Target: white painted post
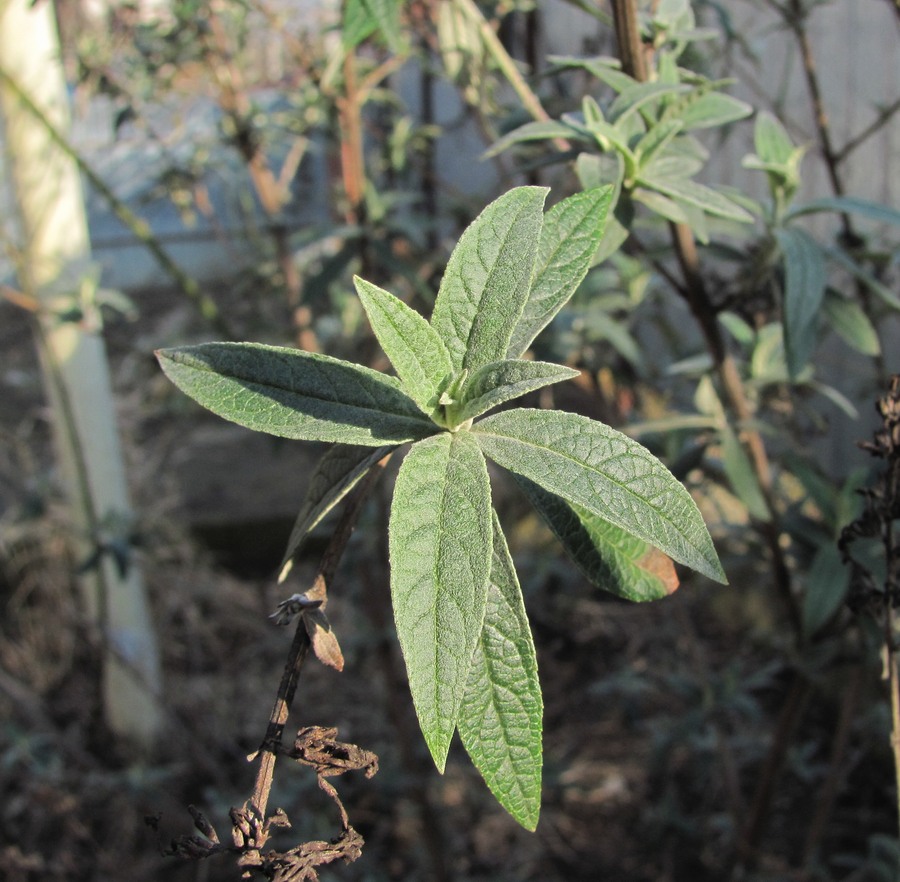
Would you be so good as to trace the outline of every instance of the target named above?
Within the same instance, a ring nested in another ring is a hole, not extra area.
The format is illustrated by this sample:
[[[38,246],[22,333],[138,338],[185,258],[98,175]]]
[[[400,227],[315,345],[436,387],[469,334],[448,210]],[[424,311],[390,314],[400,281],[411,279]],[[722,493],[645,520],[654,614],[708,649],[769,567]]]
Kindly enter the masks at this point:
[[[52,408],[60,465],[70,499],[77,554],[88,557],[107,525],[128,522],[130,511],[123,463],[116,426],[111,386],[103,339],[82,322],[63,317],[73,304],[90,268],[90,246],[80,176],[74,160],[51,134],[48,124],[65,137],[70,124],[67,94],[52,3],[27,0],[0,0],[0,93],[9,182],[19,213],[22,241],[20,286],[40,304],[35,324],[45,386]],[[155,636],[139,568],[133,559],[123,575],[108,553],[82,578],[84,605],[104,642],[103,693],[105,717],[113,732],[148,750],[159,733],[162,719],[160,703],[161,674]],[[48,619],[48,628],[61,626]]]

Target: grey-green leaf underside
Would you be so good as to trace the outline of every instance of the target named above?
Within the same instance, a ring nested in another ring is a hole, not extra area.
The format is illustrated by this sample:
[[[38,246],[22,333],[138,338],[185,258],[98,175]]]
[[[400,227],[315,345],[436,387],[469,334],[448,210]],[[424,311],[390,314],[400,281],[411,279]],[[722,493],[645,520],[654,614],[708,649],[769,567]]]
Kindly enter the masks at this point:
[[[577,505],[583,506],[588,512],[653,545],[667,555],[717,581],[725,582],[725,577],[703,519],[689,494],[663,464],[638,443],[605,425],[575,414],[527,409],[516,409],[490,416],[475,424],[472,431],[485,453],[502,466]]]
[[[504,536],[495,512],[493,518],[493,551],[486,607],[482,631],[474,649],[465,692],[459,713],[458,728],[464,746],[498,801],[524,827],[534,831],[538,821],[541,793],[542,745],[542,700],[534,646],[519,584]]]
[[[677,590],[679,582],[672,560],[649,543],[590,513],[582,506],[571,504],[520,475],[515,478],[533,505],[560,541],[568,555],[593,585],[628,600],[641,602],[660,599]]]
[[[174,384],[203,406],[222,417],[250,429],[290,439],[347,443],[364,446],[380,446],[414,441],[432,434],[435,428],[395,379],[364,367],[322,355],[287,348],[247,343],[209,343],[183,348],[162,350],[157,353],[162,369]]]
[[[348,493],[372,466],[393,450],[393,445],[375,448],[341,444],[334,444],[323,454],[308,481],[306,495],[294,523],[280,568],[278,581],[283,582],[291,570],[293,557],[306,536]]]

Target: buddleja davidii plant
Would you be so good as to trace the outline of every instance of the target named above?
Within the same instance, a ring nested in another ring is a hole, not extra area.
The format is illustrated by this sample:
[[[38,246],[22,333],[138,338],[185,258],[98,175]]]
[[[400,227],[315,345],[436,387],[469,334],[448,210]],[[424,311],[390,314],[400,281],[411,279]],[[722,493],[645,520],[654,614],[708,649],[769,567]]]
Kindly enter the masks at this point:
[[[714,36],[715,32],[695,27],[694,14],[687,0],[661,3],[646,25],[646,38],[654,47],[654,67],[647,82],[641,82],[622,71],[620,61],[610,58],[551,57],[558,70],[578,69],[587,72],[613,93],[599,100],[590,94],[583,98],[580,112],[565,113],[557,120],[528,123],[508,133],[491,147],[487,154],[494,155],[513,146],[527,142],[563,139],[582,151],[576,165],[583,187],[594,187],[601,181],[615,183],[615,211],[604,240],[601,256],[612,254],[628,238],[638,203],[665,221],[689,225],[698,240],[708,243],[710,219],[749,223],[753,216],[728,193],[695,180],[710,155],[694,134],[698,130],[719,127],[751,115],[751,106],[721,91],[731,81],[711,80],[677,63],[690,42]]]
[[[809,362],[821,337],[822,320],[851,347],[864,355],[877,356],[880,352],[879,338],[873,323],[858,301],[828,283],[834,269],[843,270],[887,309],[900,311],[900,299],[882,283],[867,265],[869,256],[863,248],[849,249],[846,242],[828,243],[810,234],[802,224],[809,215],[824,212],[858,216],[880,224],[900,225],[900,213],[890,207],[853,197],[827,197],[799,203],[796,198],[801,185],[801,163],[807,148],[794,144],[781,122],[771,114],[763,112],[757,115],[754,131],[754,152],[743,159],[744,168],[765,172],[771,197],[766,205],[745,198],[744,204],[763,221],[766,231],[761,247],[756,250],[758,267],[752,273],[779,288],[783,337],[784,381],[809,382],[812,375]]]
[[[396,479],[389,521],[390,579],[395,622],[421,730],[438,769],[442,772],[455,730],[496,798],[525,828],[535,829],[540,805],[542,703],[534,648],[516,574],[491,498],[486,456],[513,473],[580,568],[604,589],[643,601],[669,594],[677,585],[672,559],[721,582],[724,575],[700,513],[687,491],[647,449],[610,427],[572,413],[512,407],[489,416],[486,412],[526,393],[577,375],[565,366],[522,359],[533,340],[570,297],[587,272],[599,244],[612,193],[609,187],[586,191],[566,199],[544,214],[545,188],[519,187],[496,200],[465,230],[447,265],[430,322],[391,294],[357,277],[355,284],[375,334],[397,372],[397,378],[319,354],[248,343],[213,343],[158,352],[163,370],[178,387],[210,410],[245,427],[288,438],[334,442],[311,481],[310,493],[291,538],[283,572],[305,533],[386,453],[410,443]]]

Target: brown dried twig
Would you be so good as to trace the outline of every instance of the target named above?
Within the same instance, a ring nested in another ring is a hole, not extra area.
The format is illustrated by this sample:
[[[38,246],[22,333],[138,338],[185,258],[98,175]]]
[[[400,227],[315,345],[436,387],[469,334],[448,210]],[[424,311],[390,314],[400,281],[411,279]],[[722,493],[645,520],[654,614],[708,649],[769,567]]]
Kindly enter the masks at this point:
[[[387,456],[363,478],[348,502],[327,546],[310,590],[281,604],[273,619],[285,624],[299,615],[276,698],[260,748],[247,758],[260,761],[251,797],[239,808],[233,807],[229,813],[232,825],[231,843],[223,843],[211,822],[195,806],[188,807],[199,835],[180,836],[161,849],[161,853],[195,861],[224,853],[235,854],[246,878],[257,872],[275,882],[304,882],[318,879],[317,868],[338,861],[353,862],[360,856],[364,840],[350,825],[348,815],[334,786],[325,779],[353,770],[363,770],[368,779],[378,770],[378,756],[353,744],[336,741],[337,728],[301,727],[291,748],[284,748],[281,740],[309,648],[325,663],[341,669],[340,651],[323,610],[327,603],[327,589],[360,514],[364,502],[387,460]],[[283,808],[267,815],[276,760],[280,754],[315,769],[320,787],[336,804],[341,818],[341,833],[330,842],[310,841],[283,852],[264,849],[276,828],[291,827]],[[159,817],[151,817],[146,823],[158,831]]]

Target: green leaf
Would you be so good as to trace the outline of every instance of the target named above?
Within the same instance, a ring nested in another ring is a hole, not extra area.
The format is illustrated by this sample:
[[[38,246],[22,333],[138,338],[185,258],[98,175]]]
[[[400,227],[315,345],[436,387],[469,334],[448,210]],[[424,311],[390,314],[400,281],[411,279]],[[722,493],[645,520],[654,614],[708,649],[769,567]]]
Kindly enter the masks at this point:
[[[542,208],[548,189],[536,187],[519,187],[511,190],[487,206],[463,233],[451,256],[442,280],[432,316],[432,326],[443,339],[455,368],[473,371],[484,365],[504,358],[513,332],[528,297],[531,277],[543,221]]]
[[[486,365],[475,372],[461,390],[461,404],[457,412],[456,425],[479,416],[497,405],[548,385],[577,377],[580,372],[558,364],[521,360],[504,360]]]
[[[353,277],[356,289],[379,343],[396,370],[405,390],[426,415],[431,415],[437,404],[437,398],[454,370],[449,355],[440,337],[423,316],[389,293],[357,277]]]
[[[881,350],[879,338],[875,328],[859,304],[827,289],[824,302],[824,314],[832,329],[851,347],[862,354],[870,356],[877,356]]]
[[[738,437],[726,422],[720,430],[722,442],[722,456],[725,473],[737,497],[746,507],[751,517],[764,523],[771,521],[771,514],[749,459]]]
[[[832,618],[840,608],[846,597],[850,582],[850,570],[842,561],[836,544],[829,542],[820,546],[809,568],[803,602],[802,615],[803,633],[807,638],[811,637]]]
[[[189,347],[161,350],[156,353],[164,372],[177,387],[215,414],[250,429],[290,439],[338,442],[367,446],[405,443],[423,438],[435,432],[434,424],[423,416],[413,400],[403,392],[397,380],[367,368],[319,354],[252,343],[209,343]]]
[[[791,378],[796,378],[807,362],[816,344],[816,320],[823,301],[826,283],[826,270],[823,252],[814,239],[801,229],[789,228],[779,228],[774,232],[784,259],[784,290],[783,317],[786,361]]]
[[[752,215],[727,197],[709,187],[685,178],[664,178],[655,176],[649,177],[642,172],[639,181],[646,187],[657,190],[665,195],[678,201],[694,206],[711,215],[741,222],[753,222]]]
[[[516,144],[534,141],[551,140],[555,138],[571,139],[583,139],[584,135],[582,131],[562,121],[550,120],[527,123],[515,129],[498,139],[484,154],[485,158],[493,157]]]
[[[492,554],[490,490],[486,464],[470,432],[445,432],[414,445],[400,467],[391,507],[389,537],[392,600],[397,631],[408,674],[410,688],[423,735],[438,769],[442,772],[466,687],[473,651],[483,626]]]
[[[900,225],[900,211],[885,205],[853,197],[840,196],[818,199],[795,208],[789,212],[788,217],[792,218],[807,214],[826,211],[832,212],[856,214],[867,219],[880,223],[895,225]]]
[[[393,450],[394,446],[376,448],[339,444],[334,444],[324,453],[308,481],[306,495],[291,532],[279,572],[278,583],[283,582],[291,570],[293,557],[306,536],[346,495],[372,466]]]
[[[900,310],[900,298],[874,275],[845,252],[839,248],[831,247],[826,250],[826,254],[876,295],[889,307],[896,310]]]
[[[534,646],[519,584],[504,536],[495,512],[493,518],[493,550],[488,593],[483,627],[473,653],[466,689],[460,709],[458,727],[463,744],[490,789],[503,807],[526,829],[536,829],[540,809],[542,757],[542,699]]]
[[[545,215],[535,262],[530,292],[522,313],[513,331],[506,356],[510,358],[519,358],[571,297],[587,273],[604,231],[614,189],[611,185],[589,189],[567,198],[551,208]]]
[[[622,92],[638,83],[635,79],[621,71],[621,62],[614,58],[606,57],[585,58],[551,55],[547,57],[549,62],[562,68],[572,68],[585,70],[618,92]]]
[[[631,194],[634,201],[639,202],[660,216],[675,223],[687,223],[689,218],[681,205],[658,192],[637,186]]]
[[[678,83],[656,83],[640,82],[632,85],[622,91],[617,97],[609,109],[609,117],[610,121],[617,124],[623,119],[646,105],[663,97],[679,94],[686,92],[691,87]]]
[[[518,409],[487,417],[473,426],[473,433],[484,452],[502,466],[537,483],[541,487],[659,548],[667,555],[717,581],[726,581],[706,526],[691,496],[656,457],[635,441],[605,425],[573,413]]]
[[[679,582],[674,566],[670,558],[648,543],[593,515],[581,506],[568,503],[558,496],[548,492],[526,478],[516,475],[516,479],[535,508],[562,544],[567,554],[591,583],[603,590],[632,601],[652,601],[669,595],[677,589]]]
[[[796,148],[780,120],[768,111],[761,111],[757,116],[754,128],[754,147],[757,155],[762,163],[778,166],[787,166],[791,161]]]
[[[678,115],[685,131],[721,126],[748,117],[753,111],[752,106],[741,100],[720,92],[713,91],[704,93],[695,101],[689,103]]]
[[[342,40],[345,50],[352,50],[377,31],[381,33],[392,52],[399,53],[403,47],[403,40],[399,16],[401,4],[398,0],[346,0],[342,29]]]
[[[682,130],[682,123],[680,119],[655,123],[634,147],[634,154],[640,166],[646,165],[656,157],[672,140]]]

